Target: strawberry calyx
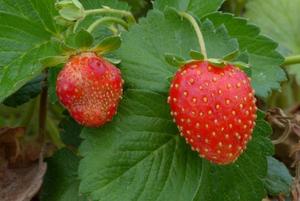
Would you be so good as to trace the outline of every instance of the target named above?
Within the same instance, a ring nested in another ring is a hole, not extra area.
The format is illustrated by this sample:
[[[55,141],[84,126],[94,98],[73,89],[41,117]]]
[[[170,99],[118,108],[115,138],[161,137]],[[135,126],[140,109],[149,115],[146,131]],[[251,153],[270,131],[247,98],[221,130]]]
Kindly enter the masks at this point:
[[[236,58],[240,55],[238,50],[236,50],[226,55],[222,58],[211,58],[205,59],[205,58],[201,52],[193,50],[191,50],[189,54],[190,55],[190,59],[184,59],[184,58],[174,54],[167,53],[165,54],[165,58],[166,62],[172,66],[180,67],[180,68],[186,65],[187,64],[197,61],[207,61],[213,65],[215,67],[219,68],[223,68],[228,65],[231,64],[239,68],[247,73],[247,75],[251,75],[251,72],[250,65],[242,61],[237,61]]]

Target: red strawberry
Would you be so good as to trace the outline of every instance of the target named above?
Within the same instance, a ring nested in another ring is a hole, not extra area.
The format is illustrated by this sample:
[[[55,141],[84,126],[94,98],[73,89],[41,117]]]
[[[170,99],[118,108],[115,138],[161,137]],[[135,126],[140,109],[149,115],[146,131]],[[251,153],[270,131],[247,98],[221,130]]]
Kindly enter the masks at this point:
[[[63,69],[58,75],[56,91],[60,101],[66,108],[74,119],[80,124],[91,127],[97,127],[102,125],[111,120],[115,114],[123,91],[122,87],[123,83],[122,77],[119,69],[94,53],[92,52],[85,52],[71,57]]]
[[[173,79],[169,94],[168,102],[171,108],[171,113],[182,135],[191,146],[193,150],[197,151],[201,157],[205,158],[216,164],[228,164],[234,162],[246,148],[247,143],[251,138],[256,118],[256,112],[257,108],[255,104],[256,100],[254,96],[254,91],[251,86],[250,80],[244,72],[232,65],[227,65],[223,68],[216,67],[206,61],[197,61],[187,64],[178,71]]]

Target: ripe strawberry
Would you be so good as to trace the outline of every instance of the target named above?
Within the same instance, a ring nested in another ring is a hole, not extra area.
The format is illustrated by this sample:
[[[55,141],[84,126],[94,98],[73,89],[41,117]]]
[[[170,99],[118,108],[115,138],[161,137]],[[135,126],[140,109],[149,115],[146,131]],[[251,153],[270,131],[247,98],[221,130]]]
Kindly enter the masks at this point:
[[[123,83],[122,77],[119,69],[94,53],[92,52],[84,52],[71,57],[62,70],[58,75],[56,91],[60,101],[66,108],[74,119],[80,124],[91,127],[97,127],[102,125],[111,120],[115,114],[123,91],[122,87]]]
[[[201,157],[205,158],[216,164],[228,164],[234,162],[246,148],[246,144],[251,138],[256,118],[256,112],[257,108],[255,104],[256,100],[254,96],[254,91],[251,86],[250,80],[244,72],[232,65],[227,65],[223,68],[219,68],[215,67],[207,61],[196,61],[185,65],[177,72],[172,82],[169,93],[168,102],[171,108],[171,113],[182,135],[191,146],[193,150],[197,151]]]

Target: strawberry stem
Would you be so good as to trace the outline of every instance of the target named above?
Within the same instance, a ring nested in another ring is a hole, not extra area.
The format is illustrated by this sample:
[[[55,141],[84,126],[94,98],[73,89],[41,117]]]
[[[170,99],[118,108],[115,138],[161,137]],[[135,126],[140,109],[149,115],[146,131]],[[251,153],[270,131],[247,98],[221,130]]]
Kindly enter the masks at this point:
[[[46,127],[47,111],[47,106],[48,102],[47,98],[48,94],[48,88],[46,82],[47,84],[47,71],[45,71],[46,76],[44,81],[43,84],[42,90],[40,98],[39,113],[39,137],[42,143],[43,141],[44,143]]]
[[[300,55],[293,55],[295,56],[290,56],[286,57],[284,62],[283,65],[284,66],[286,66],[294,64],[299,64],[300,62]]]
[[[129,22],[133,22],[135,23],[136,21],[134,17],[131,12],[126,11],[122,10],[113,9],[108,7],[103,7],[105,8],[96,9],[86,10],[85,13],[86,17],[87,15],[96,14],[107,14],[118,15],[122,17],[126,17],[131,21]]]
[[[196,20],[193,16],[185,12],[179,12],[180,16],[184,17],[186,19],[190,22],[194,29],[196,33],[200,47],[201,53],[203,54],[204,58],[205,59],[209,58],[207,56],[207,52],[206,50],[204,38],[199,25]]]
[[[114,24],[118,24],[122,26],[127,30],[128,30],[128,25],[124,20],[114,17],[104,17],[102,18],[97,20],[90,25],[87,30],[89,33],[93,33],[91,32],[98,26],[104,23],[111,22],[116,23]]]

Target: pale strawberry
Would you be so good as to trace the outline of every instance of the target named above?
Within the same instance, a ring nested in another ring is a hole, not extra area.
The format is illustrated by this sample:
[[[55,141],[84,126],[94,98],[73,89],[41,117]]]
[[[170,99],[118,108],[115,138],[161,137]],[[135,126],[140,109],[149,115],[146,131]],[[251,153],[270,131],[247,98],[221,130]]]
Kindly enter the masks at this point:
[[[111,120],[116,113],[118,105],[122,95],[123,89],[122,90],[123,82],[120,70],[110,63],[93,52],[83,52],[70,58],[58,76],[56,89],[57,95],[60,101],[65,107],[73,118],[79,123],[85,126],[92,127],[97,127],[102,125]]]

